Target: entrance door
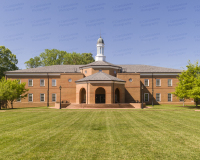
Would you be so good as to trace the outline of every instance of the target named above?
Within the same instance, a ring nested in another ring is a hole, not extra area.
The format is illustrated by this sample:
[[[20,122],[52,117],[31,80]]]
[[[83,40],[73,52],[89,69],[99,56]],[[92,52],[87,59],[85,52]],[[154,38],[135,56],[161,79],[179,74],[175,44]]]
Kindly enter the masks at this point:
[[[106,95],[105,97],[106,93],[105,95],[105,89],[101,87],[100,87],[96,89],[95,94],[95,103],[105,103]]]
[[[95,99],[95,103],[105,103],[105,94],[96,94]]]

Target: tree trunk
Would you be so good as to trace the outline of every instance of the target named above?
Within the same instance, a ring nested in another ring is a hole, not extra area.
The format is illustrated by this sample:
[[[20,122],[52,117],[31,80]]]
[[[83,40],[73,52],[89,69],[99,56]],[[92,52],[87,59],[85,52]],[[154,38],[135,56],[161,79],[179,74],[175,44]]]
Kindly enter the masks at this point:
[[[13,110],[13,101],[11,101],[11,106]]]
[[[183,108],[184,106],[184,100],[183,102]]]

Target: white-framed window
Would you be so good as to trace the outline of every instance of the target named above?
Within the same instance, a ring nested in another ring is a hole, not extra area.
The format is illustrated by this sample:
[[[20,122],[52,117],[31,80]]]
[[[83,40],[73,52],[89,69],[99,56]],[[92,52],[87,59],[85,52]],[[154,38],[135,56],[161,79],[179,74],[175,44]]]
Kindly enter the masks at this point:
[[[54,92],[52,95],[52,102],[56,102],[56,94]]]
[[[19,98],[17,98],[17,102],[21,102],[21,94]]]
[[[161,80],[160,79],[156,79],[156,86],[161,86]]]
[[[52,86],[56,86],[56,79],[52,79]]]
[[[144,79],[144,86],[149,86],[149,79]]]
[[[156,101],[159,101],[157,102],[161,101],[161,94],[160,93],[156,93]]]
[[[33,86],[33,79],[28,79],[28,86]]]
[[[29,102],[33,102],[33,94],[29,93],[31,94],[28,94],[28,100]]]
[[[42,93],[40,95],[40,101],[43,102],[45,101],[45,95],[46,94]]]
[[[149,101],[149,93],[144,93],[144,101],[147,102]]]
[[[180,98],[179,101],[182,102],[184,101],[184,98]]]
[[[172,86],[172,79],[168,79],[168,86]]]
[[[172,94],[170,93],[168,93],[168,102],[171,102],[172,100]]]
[[[18,84],[21,84],[21,79],[16,79],[18,80]]]
[[[45,80],[44,79],[40,79],[40,86],[45,86]]]

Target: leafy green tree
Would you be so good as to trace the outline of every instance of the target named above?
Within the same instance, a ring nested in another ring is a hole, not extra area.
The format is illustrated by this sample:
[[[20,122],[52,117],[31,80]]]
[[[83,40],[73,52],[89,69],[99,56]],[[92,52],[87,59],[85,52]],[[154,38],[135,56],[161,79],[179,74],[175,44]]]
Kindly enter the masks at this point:
[[[7,48],[4,47],[6,46],[0,46],[0,78],[1,78],[6,75],[3,73],[6,71],[18,70],[18,67],[16,65],[18,62],[17,58],[16,60],[16,55],[12,54],[12,52]]]
[[[194,64],[193,64],[189,61],[188,65],[186,66],[187,68],[187,70],[185,70],[180,74],[178,78],[179,82],[176,88],[175,87],[175,92],[171,93],[182,99],[184,99],[184,102],[187,99],[193,98],[196,104],[196,108],[198,104],[198,99],[200,99],[200,76],[199,78],[200,71],[200,67],[197,62]]]
[[[87,64],[93,62],[94,62],[94,58],[93,58],[91,53],[82,53],[82,54],[74,52],[72,53],[68,53],[65,51],[61,51],[56,49],[48,50],[50,49],[45,49],[45,52],[42,52],[40,55],[30,59],[30,60],[25,62],[27,68],[35,68],[41,66],[59,65],[70,65]]]
[[[36,68],[40,66],[41,66],[42,62],[41,64],[40,57],[37,56],[33,58],[30,58],[30,60],[25,62],[26,66],[26,68]]]
[[[9,80],[9,79],[7,80],[3,77],[0,82],[0,101],[5,103],[9,101],[11,104],[12,109],[13,107],[13,101],[17,100],[18,98],[22,99],[26,97],[27,97],[27,93],[28,89],[25,89],[25,87],[26,83],[21,83],[20,85],[19,80]],[[0,107],[1,109],[1,105]]]

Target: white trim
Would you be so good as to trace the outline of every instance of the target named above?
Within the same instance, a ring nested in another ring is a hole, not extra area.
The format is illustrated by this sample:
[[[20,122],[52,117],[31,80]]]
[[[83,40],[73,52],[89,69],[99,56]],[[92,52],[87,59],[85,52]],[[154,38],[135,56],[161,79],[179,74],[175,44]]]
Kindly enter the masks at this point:
[[[6,73],[6,75],[13,75],[11,76],[18,75],[25,75],[23,76],[31,75],[44,76],[44,75],[48,76],[49,75],[50,76],[51,75],[56,76],[54,75],[59,75],[63,73],[77,73],[77,72],[68,72],[54,73],[50,73],[46,72],[47,73],[42,73],[36,72],[38,73],[32,73],[28,72],[28,73],[23,72],[21,73]],[[79,73],[81,72],[78,72],[78,74]],[[46,74],[48,73],[48,75]]]
[[[172,80],[173,79],[168,79],[168,82],[170,81],[169,80],[171,80],[171,86],[174,86],[172,84]],[[169,88],[170,87],[169,82],[168,84]]]
[[[154,73],[154,72],[148,73],[144,73],[136,72],[137,73],[141,73],[139,74],[143,76],[144,74],[145,76],[148,75],[152,75],[152,74],[153,73],[153,75],[179,75],[181,72],[173,73],[168,72],[170,73]],[[127,73],[129,73],[128,71]],[[130,71],[130,73],[131,73],[131,72]]]
[[[40,86],[45,87],[43,86],[45,86],[45,79],[40,79]],[[42,86],[41,84],[41,80],[44,80],[44,85]]]
[[[161,79],[157,79],[156,80],[156,86],[162,86],[161,85]],[[160,84],[159,82],[159,85],[157,85],[157,80],[159,80]]]
[[[149,79],[144,79],[144,86],[149,86]],[[145,80],[148,80],[148,85],[145,85]]]
[[[40,93],[40,102],[45,102],[45,93]],[[44,94],[44,101],[41,101],[41,94]]]
[[[149,102],[149,97],[149,93],[144,93],[144,102]],[[148,101],[145,101],[145,94],[147,94],[148,96]]]
[[[56,102],[57,98],[57,97],[56,93],[52,93],[51,99],[52,97],[52,102]],[[53,101],[53,94],[55,94],[55,101]]]
[[[80,84],[91,83],[113,83],[113,82],[117,84],[125,84],[127,82],[123,82],[111,81],[86,81],[82,82],[76,82],[76,84]]]
[[[117,67],[111,66],[106,66],[102,65],[101,67],[101,65],[97,66],[94,66],[90,65],[92,66],[80,67],[80,69],[93,68],[107,68],[105,69],[109,68],[120,69],[123,67],[119,67],[115,66]]]
[[[31,86],[29,87],[33,86],[33,79],[28,79],[28,86]],[[29,80],[32,80],[32,85],[29,85]]]
[[[57,86],[57,84],[56,79],[52,79],[52,86]],[[55,80],[55,85],[53,85],[53,80]]]
[[[28,102],[33,102],[33,95],[34,94],[30,93],[28,95]],[[29,101],[29,95],[32,95],[32,101]]]

